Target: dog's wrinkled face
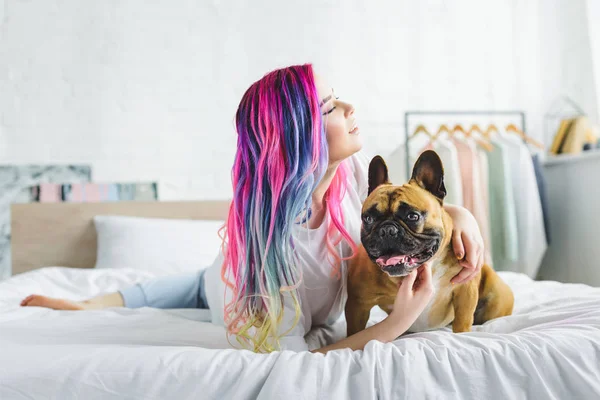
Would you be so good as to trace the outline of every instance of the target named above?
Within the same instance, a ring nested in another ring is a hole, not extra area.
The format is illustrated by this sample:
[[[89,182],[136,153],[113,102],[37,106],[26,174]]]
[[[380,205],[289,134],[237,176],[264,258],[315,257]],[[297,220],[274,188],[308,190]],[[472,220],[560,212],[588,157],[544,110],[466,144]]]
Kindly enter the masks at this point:
[[[387,166],[381,157],[377,156],[371,161],[369,168],[369,195],[363,205],[362,218],[361,241],[371,260],[379,265],[382,270],[392,277],[399,277],[407,275],[435,255],[446,234],[443,222],[443,199],[446,193],[443,181],[443,166],[437,154],[432,151],[425,151],[415,163],[411,180],[402,186],[393,186],[388,179]]]

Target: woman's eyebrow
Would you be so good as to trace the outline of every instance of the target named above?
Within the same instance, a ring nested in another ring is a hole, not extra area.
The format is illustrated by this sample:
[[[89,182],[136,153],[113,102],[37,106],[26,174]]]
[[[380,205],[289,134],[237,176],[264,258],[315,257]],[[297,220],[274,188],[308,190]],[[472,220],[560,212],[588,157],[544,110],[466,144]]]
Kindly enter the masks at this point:
[[[333,96],[333,87],[332,90],[332,94],[331,94],[323,99],[322,100],[319,106],[320,107],[322,106],[330,100]]]

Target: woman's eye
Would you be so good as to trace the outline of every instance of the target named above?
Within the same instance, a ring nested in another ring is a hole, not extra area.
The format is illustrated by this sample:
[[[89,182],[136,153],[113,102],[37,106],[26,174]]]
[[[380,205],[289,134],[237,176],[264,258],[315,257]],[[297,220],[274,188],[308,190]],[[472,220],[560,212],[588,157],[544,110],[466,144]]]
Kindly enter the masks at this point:
[[[412,212],[407,215],[407,219],[414,222],[419,220],[420,217],[419,214],[415,213],[416,212]]]
[[[364,222],[367,224],[371,224],[373,221],[373,217],[371,216],[367,216],[364,218]]]
[[[327,115],[334,111],[336,109],[335,105],[333,108],[328,111],[323,113],[323,115]]]

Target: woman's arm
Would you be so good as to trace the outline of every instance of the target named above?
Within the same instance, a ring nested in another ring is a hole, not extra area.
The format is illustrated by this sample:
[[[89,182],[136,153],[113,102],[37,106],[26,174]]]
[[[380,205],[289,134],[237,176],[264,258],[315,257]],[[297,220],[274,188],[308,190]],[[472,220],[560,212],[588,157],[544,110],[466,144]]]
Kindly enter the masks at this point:
[[[377,340],[386,343],[394,340],[403,333],[410,327],[410,324],[407,325],[404,321],[392,319],[390,315],[386,319],[368,328],[331,345],[312,351],[313,352],[326,353],[333,350],[343,349],[348,348],[352,350],[362,350],[367,343],[373,340]]]
[[[329,351],[348,348],[355,350],[362,350],[366,344],[372,340],[377,340],[386,343],[394,340],[407,330],[421,313],[433,295],[434,290],[431,275],[431,267],[427,264],[425,264],[417,270],[413,270],[401,283],[392,311],[386,319],[364,330],[333,344],[313,351],[325,354]]]
[[[472,214],[466,209],[462,207],[449,204],[445,204],[444,208],[453,220],[454,228],[452,236],[452,241],[453,249],[463,268],[452,280],[452,283],[457,284],[466,282],[475,277],[480,271],[484,262],[484,248],[483,239],[477,222]]]

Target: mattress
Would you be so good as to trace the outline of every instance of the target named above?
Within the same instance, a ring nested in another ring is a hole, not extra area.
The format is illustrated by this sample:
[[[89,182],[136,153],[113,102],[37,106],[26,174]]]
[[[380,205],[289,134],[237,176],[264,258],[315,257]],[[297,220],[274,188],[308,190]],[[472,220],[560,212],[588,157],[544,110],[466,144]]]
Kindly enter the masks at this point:
[[[151,273],[127,269],[90,270],[48,267],[15,276],[0,282],[0,399],[257,399],[379,399],[406,398],[517,399],[528,398],[583,399],[600,398],[600,289],[584,285],[533,281],[522,274],[499,272],[515,293],[514,315],[474,327],[471,333],[453,334],[448,328],[430,332],[404,335],[392,343],[369,342],[363,351],[338,350],[326,355],[289,351],[260,354],[230,348],[222,327],[211,324],[208,310],[173,310],[113,308],[93,311],[59,311],[18,305],[21,299],[32,293],[78,300],[124,287],[153,277]],[[315,348],[344,337],[345,323],[341,318],[334,326],[312,330],[307,339],[310,347]],[[370,325],[386,315],[375,308],[371,315]]]

